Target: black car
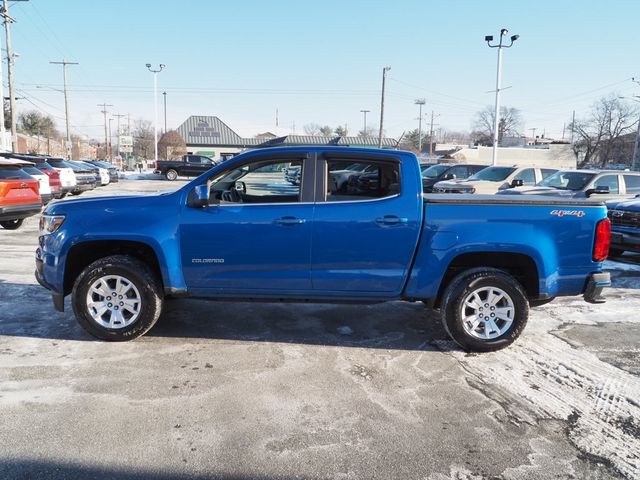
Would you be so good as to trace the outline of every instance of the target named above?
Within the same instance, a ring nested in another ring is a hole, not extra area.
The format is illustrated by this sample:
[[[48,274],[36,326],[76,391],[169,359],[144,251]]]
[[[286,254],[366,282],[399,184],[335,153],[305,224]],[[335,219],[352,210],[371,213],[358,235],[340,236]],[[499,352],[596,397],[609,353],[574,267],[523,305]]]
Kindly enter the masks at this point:
[[[617,256],[622,255],[625,251],[640,252],[640,195],[635,198],[630,200],[612,201],[606,203],[608,208],[608,216],[611,222],[611,237],[610,256]]]
[[[83,160],[84,163],[89,163],[101,168],[104,168],[108,170],[109,174],[110,183],[115,183],[119,181],[118,174],[118,170],[116,166],[106,161],[98,160]]]
[[[472,175],[487,167],[487,165],[471,164],[446,164],[444,163],[440,164],[432,165],[422,170],[423,193],[429,193],[433,191],[433,187],[437,182],[442,181],[458,179],[466,179]]]

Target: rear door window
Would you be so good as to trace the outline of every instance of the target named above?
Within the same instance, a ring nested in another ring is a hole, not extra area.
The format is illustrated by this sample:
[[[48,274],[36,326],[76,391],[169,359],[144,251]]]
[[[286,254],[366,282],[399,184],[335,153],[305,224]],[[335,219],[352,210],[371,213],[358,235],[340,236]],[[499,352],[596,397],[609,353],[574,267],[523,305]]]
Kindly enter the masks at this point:
[[[640,193],[640,175],[623,175],[626,187],[626,194],[636,194]]]
[[[368,200],[390,197],[399,194],[401,189],[400,180],[399,164],[395,162],[388,162],[333,160],[328,160],[327,165],[327,191],[326,202],[334,202]]]
[[[446,173],[454,175],[456,179],[464,179],[468,178],[469,175],[468,170],[466,166],[454,166]]]

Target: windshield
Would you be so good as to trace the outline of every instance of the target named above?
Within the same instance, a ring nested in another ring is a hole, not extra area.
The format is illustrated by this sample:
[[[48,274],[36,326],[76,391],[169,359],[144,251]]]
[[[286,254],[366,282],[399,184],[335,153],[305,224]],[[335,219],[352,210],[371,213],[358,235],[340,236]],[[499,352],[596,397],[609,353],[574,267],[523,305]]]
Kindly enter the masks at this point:
[[[427,168],[422,172],[422,176],[428,178],[436,178],[438,177],[452,166],[448,165],[434,165]]]
[[[576,191],[582,190],[590,181],[595,175],[594,173],[576,172],[567,172],[559,171],[538,183],[538,186],[549,187],[557,189]]]
[[[508,176],[517,169],[514,167],[489,167],[482,170],[469,178],[469,180],[483,180],[496,182],[505,180]]]

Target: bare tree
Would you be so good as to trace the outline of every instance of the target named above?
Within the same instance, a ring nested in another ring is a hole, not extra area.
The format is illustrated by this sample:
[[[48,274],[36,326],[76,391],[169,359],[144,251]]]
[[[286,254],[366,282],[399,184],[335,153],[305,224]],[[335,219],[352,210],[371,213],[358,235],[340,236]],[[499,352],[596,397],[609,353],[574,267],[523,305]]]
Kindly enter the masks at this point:
[[[322,127],[320,124],[314,123],[309,123],[304,125],[303,129],[306,135],[314,136],[318,136],[323,135],[321,131]]]
[[[153,158],[154,154],[154,130],[152,126],[152,122],[147,120],[139,119],[134,122],[133,137],[134,142],[133,153],[137,158],[146,159]]]
[[[367,126],[366,131],[361,129],[358,133],[358,137],[362,137],[364,138],[369,137],[373,137],[377,136],[378,129],[373,126]]]
[[[488,106],[476,113],[473,125],[474,130],[472,133],[475,143],[488,146],[493,145],[494,127],[495,121],[495,108]],[[498,143],[501,142],[504,136],[518,136],[523,124],[522,116],[519,109],[504,106],[500,108],[500,119],[498,129]]]
[[[180,160],[182,156],[187,153],[185,140],[182,137],[176,130],[169,130],[161,136],[158,142],[158,150],[163,156],[165,160]]]
[[[633,131],[637,124],[638,113],[637,108],[620,100],[615,94],[601,98],[592,105],[591,110],[586,117],[570,123],[569,129],[574,133],[575,139],[573,146],[574,152],[578,158],[580,168],[590,164],[596,164],[604,168],[613,158],[613,152],[620,151],[623,140],[622,136]]]

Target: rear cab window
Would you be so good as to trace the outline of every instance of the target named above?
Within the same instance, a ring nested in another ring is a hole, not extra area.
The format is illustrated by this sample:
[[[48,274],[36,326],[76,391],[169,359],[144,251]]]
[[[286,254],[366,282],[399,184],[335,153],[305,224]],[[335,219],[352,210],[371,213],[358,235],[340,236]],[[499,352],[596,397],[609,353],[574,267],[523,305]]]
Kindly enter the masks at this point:
[[[366,159],[352,160],[329,159],[326,163],[326,173],[327,187],[325,202],[336,202],[374,200],[395,196],[401,193],[401,180],[399,163],[392,161],[378,161]]]
[[[640,194],[640,175],[635,175],[625,174],[623,176],[626,188],[626,194]]]

